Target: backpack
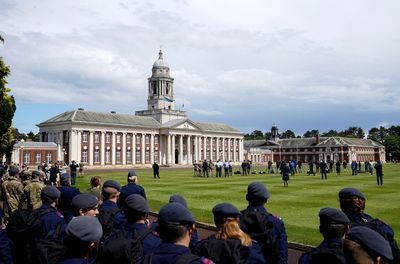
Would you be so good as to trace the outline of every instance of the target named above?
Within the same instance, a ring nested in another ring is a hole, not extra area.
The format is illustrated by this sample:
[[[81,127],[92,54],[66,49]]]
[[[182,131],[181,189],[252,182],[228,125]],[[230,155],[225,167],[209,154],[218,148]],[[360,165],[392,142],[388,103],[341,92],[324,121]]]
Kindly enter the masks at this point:
[[[310,264],[322,264],[320,263],[329,264],[346,264],[346,260],[343,253],[342,254],[338,254],[338,252],[332,248],[317,248],[311,252],[310,255]]]
[[[99,208],[99,212],[98,217],[97,215],[99,221],[102,226],[103,232],[103,237],[107,237],[111,235],[113,231],[114,227],[114,218],[117,213],[121,211],[119,208],[112,208],[108,210],[105,210],[100,207]]]
[[[197,260],[201,259],[200,257],[191,253],[186,253],[180,255],[175,263],[176,264],[189,264],[194,261]],[[149,254],[144,257],[141,263],[144,264],[151,264],[152,262],[152,260],[153,254]]]
[[[244,210],[241,215],[240,226],[242,230],[250,236],[253,240],[257,241],[262,250],[263,255],[266,261],[267,259],[269,263],[277,263],[279,258],[279,243],[278,238],[273,229],[273,223],[268,220],[269,213],[257,211]]]
[[[122,229],[118,229],[113,231],[111,235],[102,240],[100,243],[98,255],[98,263],[103,264],[113,263],[124,264],[132,264],[140,260],[143,256],[143,248],[141,243],[146,236],[152,232],[152,229],[145,230],[141,232],[135,232],[130,235],[127,231]]]
[[[250,248],[242,245],[240,240],[234,239],[223,240],[221,239],[217,239],[213,237],[208,238],[200,241],[195,245],[194,253],[199,256],[203,256],[211,260],[216,263],[221,264],[233,264],[231,263],[239,264],[243,264],[247,263],[250,255]]]
[[[46,235],[44,232],[42,225],[42,217],[47,214],[56,211],[56,209],[51,207],[42,211],[35,210],[33,211],[25,209],[19,209],[13,212],[10,219],[6,229],[7,230],[7,234],[11,241],[13,246],[16,250],[13,255],[13,259],[15,264],[20,263],[35,263],[34,259],[36,255],[36,241],[39,239],[43,239]]]
[[[58,263],[61,259],[65,252],[65,249],[63,241],[63,230],[64,226],[61,224],[59,224],[52,235],[46,238],[41,238],[36,241],[36,248],[35,252],[36,252],[35,256],[37,257],[35,263],[40,264],[49,264]]]

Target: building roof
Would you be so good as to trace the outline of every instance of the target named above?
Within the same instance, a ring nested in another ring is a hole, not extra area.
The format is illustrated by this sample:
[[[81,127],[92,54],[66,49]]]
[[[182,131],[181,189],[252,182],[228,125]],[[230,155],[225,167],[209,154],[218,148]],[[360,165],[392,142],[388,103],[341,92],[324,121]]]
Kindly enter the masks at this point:
[[[160,128],[160,123],[152,117],[120,114],[113,113],[109,113],[93,112],[79,109],[77,110],[69,111],[62,113],[43,122],[38,125],[39,127],[51,124],[58,123],[70,122],[77,123],[87,123],[109,125],[117,125],[136,126],[153,128],[157,129]]]
[[[223,132],[238,133],[243,134],[240,131],[226,124],[218,123],[211,123],[197,122],[193,122],[198,126],[199,126],[202,131],[217,132]]]
[[[169,68],[169,67],[168,63],[164,60],[162,51],[160,48],[159,54],[159,58],[154,62],[153,67],[154,68]]]
[[[18,142],[14,144],[14,148],[19,148],[22,146],[25,148],[57,148],[57,144],[53,142],[39,142],[27,141],[23,142],[23,143],[19,141],[20,142]]]

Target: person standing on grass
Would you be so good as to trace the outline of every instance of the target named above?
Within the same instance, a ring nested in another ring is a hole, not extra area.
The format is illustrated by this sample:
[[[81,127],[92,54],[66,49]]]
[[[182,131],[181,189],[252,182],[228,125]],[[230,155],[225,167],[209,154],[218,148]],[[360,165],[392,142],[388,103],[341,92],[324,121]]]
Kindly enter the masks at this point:
[[[324,160],[322,160],[320,164],[321,178],[322,181],[324,179],[327,180],[327,167],[328,167]]]
[[[375,165],[375,168],[377,181],[377,185],[383,185],[383,168],[382,163],[379,159]]]
[[[73,185],[75,185],[76,181],[77,173],[77,169],[78,171],[79,165],[74,161],[76,160],[72,160],[72,163],[68,166],[70,167],[71,183]]]
[[[159,179],[160,179],[159,172],[159,164],[158,166],[157,162],[154,162],[153,166],[152,164],[154,179],[158,178]]]
[[[336,162],[336,169],[337,175],[340,175],[341,171],[341,164],[339,160]]]
[[[128,172],[128,176],[127,178],[128,184],[121,187],[120,192],[120,196],[118,200],[118,208],[122,208],[124,202],[127,197],[132,194],[138,194],[142,196],[143,198],[147,199],[145,191],[143,187],[137,184],[138,182],[138,178],[135,171],[133,170],[132,170]]]
[[[282,178],[284,185],[284,187],[288,187],[288,183],[290,175],[290,170],[288,166],[285,162],[282,162],[280,166],[280,169],[282,174]]]

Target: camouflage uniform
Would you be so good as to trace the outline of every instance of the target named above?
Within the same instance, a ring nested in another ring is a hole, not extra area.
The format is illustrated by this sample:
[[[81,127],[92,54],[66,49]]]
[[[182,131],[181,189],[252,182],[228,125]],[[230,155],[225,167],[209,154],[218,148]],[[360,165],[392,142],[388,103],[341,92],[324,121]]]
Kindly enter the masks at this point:
[[[2,183],[1,187],[2,191],[2,197],[5,215],[5,219],[7,222],[12,212],[17,209],[20,204],[23,193],[23,186],[21,182],[14,176],[10,176]]]
[[[38,208],[42,206],[41,197],[41,191],[44,187],[44,184],[38,179],[32,179],[28,185],[24,187],[24,200],[26,203],[27,209],[33,210]]]

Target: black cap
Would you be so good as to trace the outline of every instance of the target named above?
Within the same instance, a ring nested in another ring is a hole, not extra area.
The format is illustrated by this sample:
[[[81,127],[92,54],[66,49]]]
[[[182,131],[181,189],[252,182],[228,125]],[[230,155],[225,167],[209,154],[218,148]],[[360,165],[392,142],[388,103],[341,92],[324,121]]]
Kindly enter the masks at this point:
[[[129,208],[138,212],[145,213],[151,212],[148,204],[146,200],[141,195],[137,194],[130,194],[125,200],[125,205]]]
[[[67,173],[62,173],[60,177],[60,180],[63,181],[67,181],[71,179],[70,175]]]
[[[134,176],[137,176],[135,171],[133,170],[132,170],[128,172],[128,178],[130,178]]]
[[[8,169],[10,170],[8,172],[10,176],[14,176],[19,173],[19,168],[15,166],[12,167]]]
[[[39,171],[35,170],[33,172],[32,170],[31,176],[32,174],[32,178],[39,178],[41,174],[40,173]]]
[[[195,221],[192,215],[189,210],[179,203],[173,202],[174,203],[169,203],[165,205],[160,209],[158,218],[159,222],[170,223],[190,224],[195,223]]]
[[[67,226],[65,232],[67,236],[71,236],[76,238],[84,242],[96,242],[100,240],[103,234],[102,227],[100,223],[96,217],[84,216],[80,216],[72,219]]]
[[[354,196],[359,197],[359,198],[364,200],[366,199],[363,193],[357,189],[355,188],[343,188],[339,193],[339,199],[346,199],[350,198]]]
[[[393,259],[392,251],[390,245],[386,239],[381,235],[375,231],[367,227],[361,226],[357,226],[352,228],[351,229],[347,236],[347,239],[351,240],[361,245],[370,255],[375,256],[380,256],[384,257],[389,260]]]
[[[88,209],[93,208],[97,206],[99,201],[97,197],[91,194],[85,193],[77,195],[72,199],[72,207],[79,210],[80,209]]]
[[[172,195],[169,199],[169,203],[173,203],[174,202],[178,203],[182,205],[186,208],[187,208],[187,203],[185,199],[180,195],[179,194],[176,194]]]
[[[54,186],[50,186],[48,185],[46,186],[42,189],[41,194],[47,196],[51,198],[59,198],[61,194],[61,192]]]
[[[251,199],[252,198],[262,198],[267,199],[271,196],[270,195],[263,183],[257,182],[253,182],[249,184],[247,190],[247,197]]]
[[[104,188],[109,187],[114,188],[119,191],[121,189],[121,185],[116,181],[112,180],[108,180],[104,182],[103,187]]]
[[[325,223],[330,224],[336,224],[334,223],[343,224],[348,224],[351,222],[350,221],[345,213],[344,213],[340,210],[333,208],[323,208],[319,211],[320,223],[323,224]]]
[[[239,210],[233,205],[229,203],[221,203],[217,205],[212,209],[212,212],[214,216],[214,220],[216,223],[221,222],[218,220],[220,220],[227,217],[237,217],[241,214]]]

